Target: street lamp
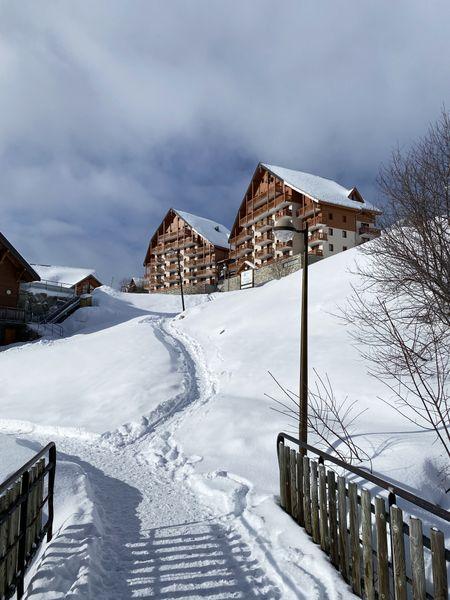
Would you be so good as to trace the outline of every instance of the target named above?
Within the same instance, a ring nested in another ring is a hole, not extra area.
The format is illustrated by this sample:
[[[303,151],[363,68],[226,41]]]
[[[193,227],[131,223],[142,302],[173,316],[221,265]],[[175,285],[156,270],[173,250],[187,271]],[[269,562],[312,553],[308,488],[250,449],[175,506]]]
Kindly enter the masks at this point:
[[[173,248],[168,250],[166,254],[169,256],[177,255],[178,271],[179,281],[181,293],[182,307],[183,312],[185,309],[184,295],[183,288],[183,278],[181,270],[181,263],[180,258],[181,252],[180,254],[180,249],[173,249]]]
[[[300,229],[296,227],[292,218],[287,216],[283,216],[277,220],[273,229],[275,238],[281,242],[288,242],[293,240],[296,235],[301,235],[300,248],[300,252],[303,256],[302,288],[301,317],[300,356],[300,375],[299,398],[299,440],[306,445],[308,437],[308,362],[307,329],[308,324],[307,315],[308,289],[308,227]],[[306,448],[300,447],[300,455],[306,455]]]

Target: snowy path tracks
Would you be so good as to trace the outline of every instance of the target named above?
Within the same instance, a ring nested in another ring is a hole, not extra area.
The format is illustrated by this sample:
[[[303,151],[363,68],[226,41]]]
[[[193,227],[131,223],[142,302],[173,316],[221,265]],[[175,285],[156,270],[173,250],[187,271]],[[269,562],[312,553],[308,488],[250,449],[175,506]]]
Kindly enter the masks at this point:
[[[93,506],[91,521],[76,520],[62,528],[44,555],[39,569],[31,583],[29,598],[62,598],[57,592],[65,588],[64,597],[93,598],[100,600],[142,598],[181,599],[282,598],[279,589],[268,577],[253,554],[250,546],[235,529],[232,522],[201,503],[186,482],[188,460],[181,455],[172,437],[178,421],[183,418],[183,411],[196,409],[208,400],[208,394],[214,393],[214,381],[205,373],[198,373],[195,362],[182,342],[171,335],[169,325],[162,319],[149,317],[159,339],[183,372],[184,388],[143,420],[139,427],[125,426],[113,433],[91,441],[60,437],[57,441],[60,462],[74,465],[85,476]]]

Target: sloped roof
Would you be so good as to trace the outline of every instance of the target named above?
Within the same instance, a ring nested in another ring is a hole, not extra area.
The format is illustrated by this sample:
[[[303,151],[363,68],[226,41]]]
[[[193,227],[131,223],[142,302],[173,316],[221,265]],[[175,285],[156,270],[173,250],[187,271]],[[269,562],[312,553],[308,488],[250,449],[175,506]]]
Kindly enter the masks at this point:
[[[367,208],[365,209],[381,212],[373,205],[365,201],[359,194],[363,202],[352,200],[349,196],[356,188],[348,189],[342,186],[335,181],[307,173],[278,166],[261,163],[262,166],[273,174],[281,179],[291,188],[310,197],[314,200],[356,209]]]
[[[97,277],[94,269],[51,265],[44,265],[34,264],[33,267],[42,280],[61,284],[65,284],[69,286],[73,286],[89,276],[93,276],[100,282]]]
[[[181,218],[197,233],[207,240],[213,245],[223,248],[228,248],[228,239],[230,235],[230,231],[223,225],[217,222],[182,211],[173,209],[178,215]]]
[[[11,254],[17,263],[21,264],[25,272],[22,280],[29,282],[39,280],[39,275],[32,267],[22,256],[16,249],[7,239],[4,235],[0,233],[0,245],[6,248]]]

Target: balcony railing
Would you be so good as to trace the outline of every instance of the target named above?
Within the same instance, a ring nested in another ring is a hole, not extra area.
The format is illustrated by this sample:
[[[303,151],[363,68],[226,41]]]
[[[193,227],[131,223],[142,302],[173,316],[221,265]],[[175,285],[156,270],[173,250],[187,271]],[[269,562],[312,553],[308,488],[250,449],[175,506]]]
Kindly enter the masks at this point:
[[[308,243],[312,243],[316,242],[327,241],[328,237],[327,233],[323,232],[315,232],[311,234],[311,235],[308,239]]]
[[[26,319],[26,315],[25,310],[16,308],[4,307],[0,307],[0,321],[4,321],[12,323],[24,323]]]
[[[262,249],[256,252],[255,253],[255,258],[258,259],[262,259],[267,258],[274,255],[273,247],[267,246]]]
[[[382,231],[378,228],[367,226],[361,226],[359,229],[359,234],[362,235],[366,235],[379,236],[381,232]]]
[[[317,216],[313,218],[308,221],[308,228],[310,229],[319,227],[325,225],[324,220],[322,215],[317,215]]]
[[[235,240],[235,244],[240,244],[252,238],[253,237],[253,233],[251,229],[249,228],[245,228],[237,237]]]
[[[247,226],[252,224],[259,220],[258,217],[268,216],[287,206],[292,203],[292,199],[288,199],[284,200],[279,197],[278,198],[271,200],[267,203],[254,211],[249,213],[240,219],[240,226]]]
[[[236,249],[232,250],[230,254],[230,258],[238,258],[244,255],[248,254],[252,252],[254,248],[254,244],[251,242],[246,242],[246,243],[239,245]]]
[[[266,217],[259,221],[255,224],[255,230],[261,232],[263,232],[267,230],[272,228],[274,224],[274,220],[269,217]]]
[[[272,185],[272,188],[257,195],[250,199],[249,204],[251,204],[253,207],[255,209],[268,202],[268,201],[276,199],[279,196],[283,194],[283,187],[279,185],[276,185],[274,190]]]
[[[269,244],[273,242],[274,238],[273,233],[269,231],[270,232],[267,232],[261,236],[255,237],[254,241],[255,245],[261,246]]]

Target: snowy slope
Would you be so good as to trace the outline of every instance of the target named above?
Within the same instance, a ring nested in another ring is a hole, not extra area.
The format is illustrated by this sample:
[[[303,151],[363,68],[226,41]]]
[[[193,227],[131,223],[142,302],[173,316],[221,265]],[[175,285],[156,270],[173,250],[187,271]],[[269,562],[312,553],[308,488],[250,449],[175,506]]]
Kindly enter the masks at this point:
[[[286,386],[296,390],[298,368],[300,275],[295,274],[257,289],[207,296],[187,296],[187,310],[180,316],[180,297],[162,295],[122,294],[105,287],[94,292],[96,306],[78,311],[65,322],[66,338],[11,347],[0,353],[0,448],[6,458],[0,465],[4,476],[50,439],[56,440],[59,458],[55,540],[36,562],[39,571],[30,573],[29,598],[75,597],[103,599],[144,597],[167,598],[277,598],[334,599],[354,597],[324,555],[276,504],[278,480],[275,450],[276,433],[290,428],[286,418],[270,410],[271,402],[263,393],[278,394],[268,369]],[[338,396],[347,395],[369,409],[358,423],[358,442],[368,452],[375,470],[445,506],[437,474],[442,459],[429,434],[413,430],[376,398],[385,392],[381,385],[366,377],[367,368],[350,341],[347,330],[333,314],[349,293],[354,276],[349,273],[358,252],[351,250],[310,267],[310,365],[323,375],[327,372]]]

